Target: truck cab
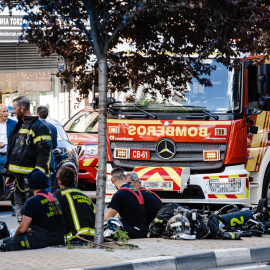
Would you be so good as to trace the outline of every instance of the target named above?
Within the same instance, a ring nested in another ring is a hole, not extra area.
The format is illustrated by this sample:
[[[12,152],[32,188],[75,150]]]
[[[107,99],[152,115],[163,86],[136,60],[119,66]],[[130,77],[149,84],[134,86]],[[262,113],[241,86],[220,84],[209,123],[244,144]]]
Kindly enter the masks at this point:
[[[234,59],[235,63],[234,68],[229,69],[214,59],[208,59],[207,64],[214,66],[211,76],[205,77],[211,81],[204,85],[199,81],[193,78],[179,91],[175,92],[169,102],[157,102],[145,101],[135,104],[112,104],[109,108],[107,124],[108,149],[108,170],[121,166],[126,172],[136,171],[144,187],[153,190],[161,197],[163,202],[215,204],[238,204],[245,205],[256,204],[260,198],[268,196],[270,175],[269,124],[269,99],[268,94],[270,90],[268,79],[269,73],[269,64],[265,62],[263,56]],[[107,202],[115,191],[108,175],[106,196]]]

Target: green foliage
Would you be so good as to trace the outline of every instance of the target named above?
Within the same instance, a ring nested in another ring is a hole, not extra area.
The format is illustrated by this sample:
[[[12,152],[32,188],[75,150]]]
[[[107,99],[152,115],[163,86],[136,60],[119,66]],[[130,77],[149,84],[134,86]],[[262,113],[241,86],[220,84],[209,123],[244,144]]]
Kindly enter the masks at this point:
[[[71,241],[67,240],[67,245],[66,243],[67,249],[73,249],[73,245],[72,245]]]
[[[243,54],[264,54],[269,55],[270,47],[270,17],[269,0],[202,0],[198,1],[190,0],[114,0],[71,0],[1,0],[0,11],[6,7],[12,10],[13,6],[28,13],[24,18],[28,22],[23,26],[21,39],[35,45],[44,57],[53,53],[63,56],[67,64],[66,70],[58,75],[69,84],[75,77],[75,85],[83,97],[87,96],[92,88],[93,84],[98,85],[99,95],[99,132],[99,147],[105,151],[99,151],[99,171],[98,188],[101,194],[105,194],[104,180],[106,176],[106,118],[107,90],[114,91],[128,91],[130,82],[135,92],[138,86],[148,84],[144,91],[156,96],[158,92],[165,98],[170,97],[172,89],[183,90],[182,86],[194,76],[202,84],[211,86],[211,81],[203,76],[211,74],[212,69],[209,65],[202,63],[204,59],[214,54],[218,61],[230,68],[240,65],[237,61],[231,65],[230,59]],[[101,243],[103,235],[103,226],[97,226],[95,236],[96,242]],[[96,216],[96,224],[103,224],[103,211],[100,207]],[[116,50],[117,45],[129,43],[129,48]],[[86,69],[87,60],[90,60],[90,68]],[[194,54],[198,54],[198,58],[193,58]],[[184,57],[190,57],[187,62]]]
[[[114,250],[112,249],[106,248],[105,251],[110,252],[114,252]]]
[[[268,0],[220,0],[202,0],[198,1],[184,0],[142,0],[127,1],[123,0],[110,1],[64,0],[27,0],[9,1],[5,0],[0,2],[2,7],[7,6],[11,8],[15,6],[29,12],[25,18],[28,22],[23,28],[23,34],[21,39],[36,45],[43,57],[55,53],[64,57],[67,63],[67,69],[58,74],[65,81],[69,83],[74,76],[76,87],[81,93],[83,97],[87,96],[94,83],[98,73],[93,70],[98,67],[100,59],[106,59],[108,64],[108,91],[126,91],[130,89],[129,81],[134,89],[146,83],[150,86],[144,90],[155,96],[159,92],[165,97],[169,97],[172,90],[182,85],[193,76],[199,80],[201,84],[211,85],[209,79],[203,78],[204,74],[209,75],[212,68],[208,65],[202,64],[201,60],[212,54],[225,65],[230,66],[230,58],[238,56],[242,53],[257,54],[269,54],[270,13]],[[115,50],[116,45],[127,43],[134,49]],[[192,56],[196,52],[198,59],[192,58],[187,62],[183,61],[185,56]],[[34,5],[37,12],[30,11]],[[88,62],[90,69],[85,68]]]
[[[114,237],[115,238],[123,244],[126,244],[130,238],[129,237],[127,232],[125,231],[123,231],[118,228],[117,228],[115,232]]]

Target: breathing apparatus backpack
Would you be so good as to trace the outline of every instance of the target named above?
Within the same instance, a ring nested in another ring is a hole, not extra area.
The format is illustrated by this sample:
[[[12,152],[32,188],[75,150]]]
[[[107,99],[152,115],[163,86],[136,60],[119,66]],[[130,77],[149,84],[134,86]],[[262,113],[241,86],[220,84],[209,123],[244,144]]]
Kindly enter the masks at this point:
[[[175,203],[169,203],[171,204],[167,204],[160,209],[157,214],[155,219],[149,224],[149,230],[148,237],[157,237],[161,236],[165,233],[166,225],[170,218],[174,216],[174,213],[177,208],[181,206]]]
[[[181,214],[189,219],[191,231],[190,229],[190,235],[196,235],[196,239],[201,239],[205,238],[209,235],[210,231],[208,227],[207,226],[205,218],[209,213],[209,211],[196,209],[191,209],[187,207],[183,206],[179,206],[175,211],[175,214]]]

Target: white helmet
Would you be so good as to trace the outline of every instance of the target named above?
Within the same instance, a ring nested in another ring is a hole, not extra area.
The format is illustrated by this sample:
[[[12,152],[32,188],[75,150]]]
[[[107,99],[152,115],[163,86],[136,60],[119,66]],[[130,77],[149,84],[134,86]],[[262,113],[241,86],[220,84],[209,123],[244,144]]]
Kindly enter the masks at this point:
[[[104,237],[113,237],[117,228],[120,230],[124,230],[124,227],[120,220],[113,218],[109,218],[108,220],[104,222]]]
[[[184,216],[181,214],[177,214],[169,219],[169,220],[166,227],[166,232],[169,237],[176,240],[185,239],[194,239],[197,237],[194,235],[190,235],[190,223],[188,219]]]

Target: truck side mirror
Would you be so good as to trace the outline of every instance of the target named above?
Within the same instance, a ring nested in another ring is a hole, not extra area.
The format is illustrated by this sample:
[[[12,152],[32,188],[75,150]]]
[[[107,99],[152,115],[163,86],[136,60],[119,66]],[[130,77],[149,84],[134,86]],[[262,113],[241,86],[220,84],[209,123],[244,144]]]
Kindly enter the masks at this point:
[[[245,114],[247,118],[251,115],[252,115],[252,109],[250,107],[246,107],[246,109]]]
[[[258,130],[258,127],[254,125],[254,121],[251,119],[249,119],[251,115],[254,115],[262,113],[260,112],[262,111],[256,112],[254,112],[250,107],[246,107],[245,113],[246,117],[247,124],[248,123],[250,123],[250,128],[249,126],[248,132],[252,133],[253,134],[257,134]]]

